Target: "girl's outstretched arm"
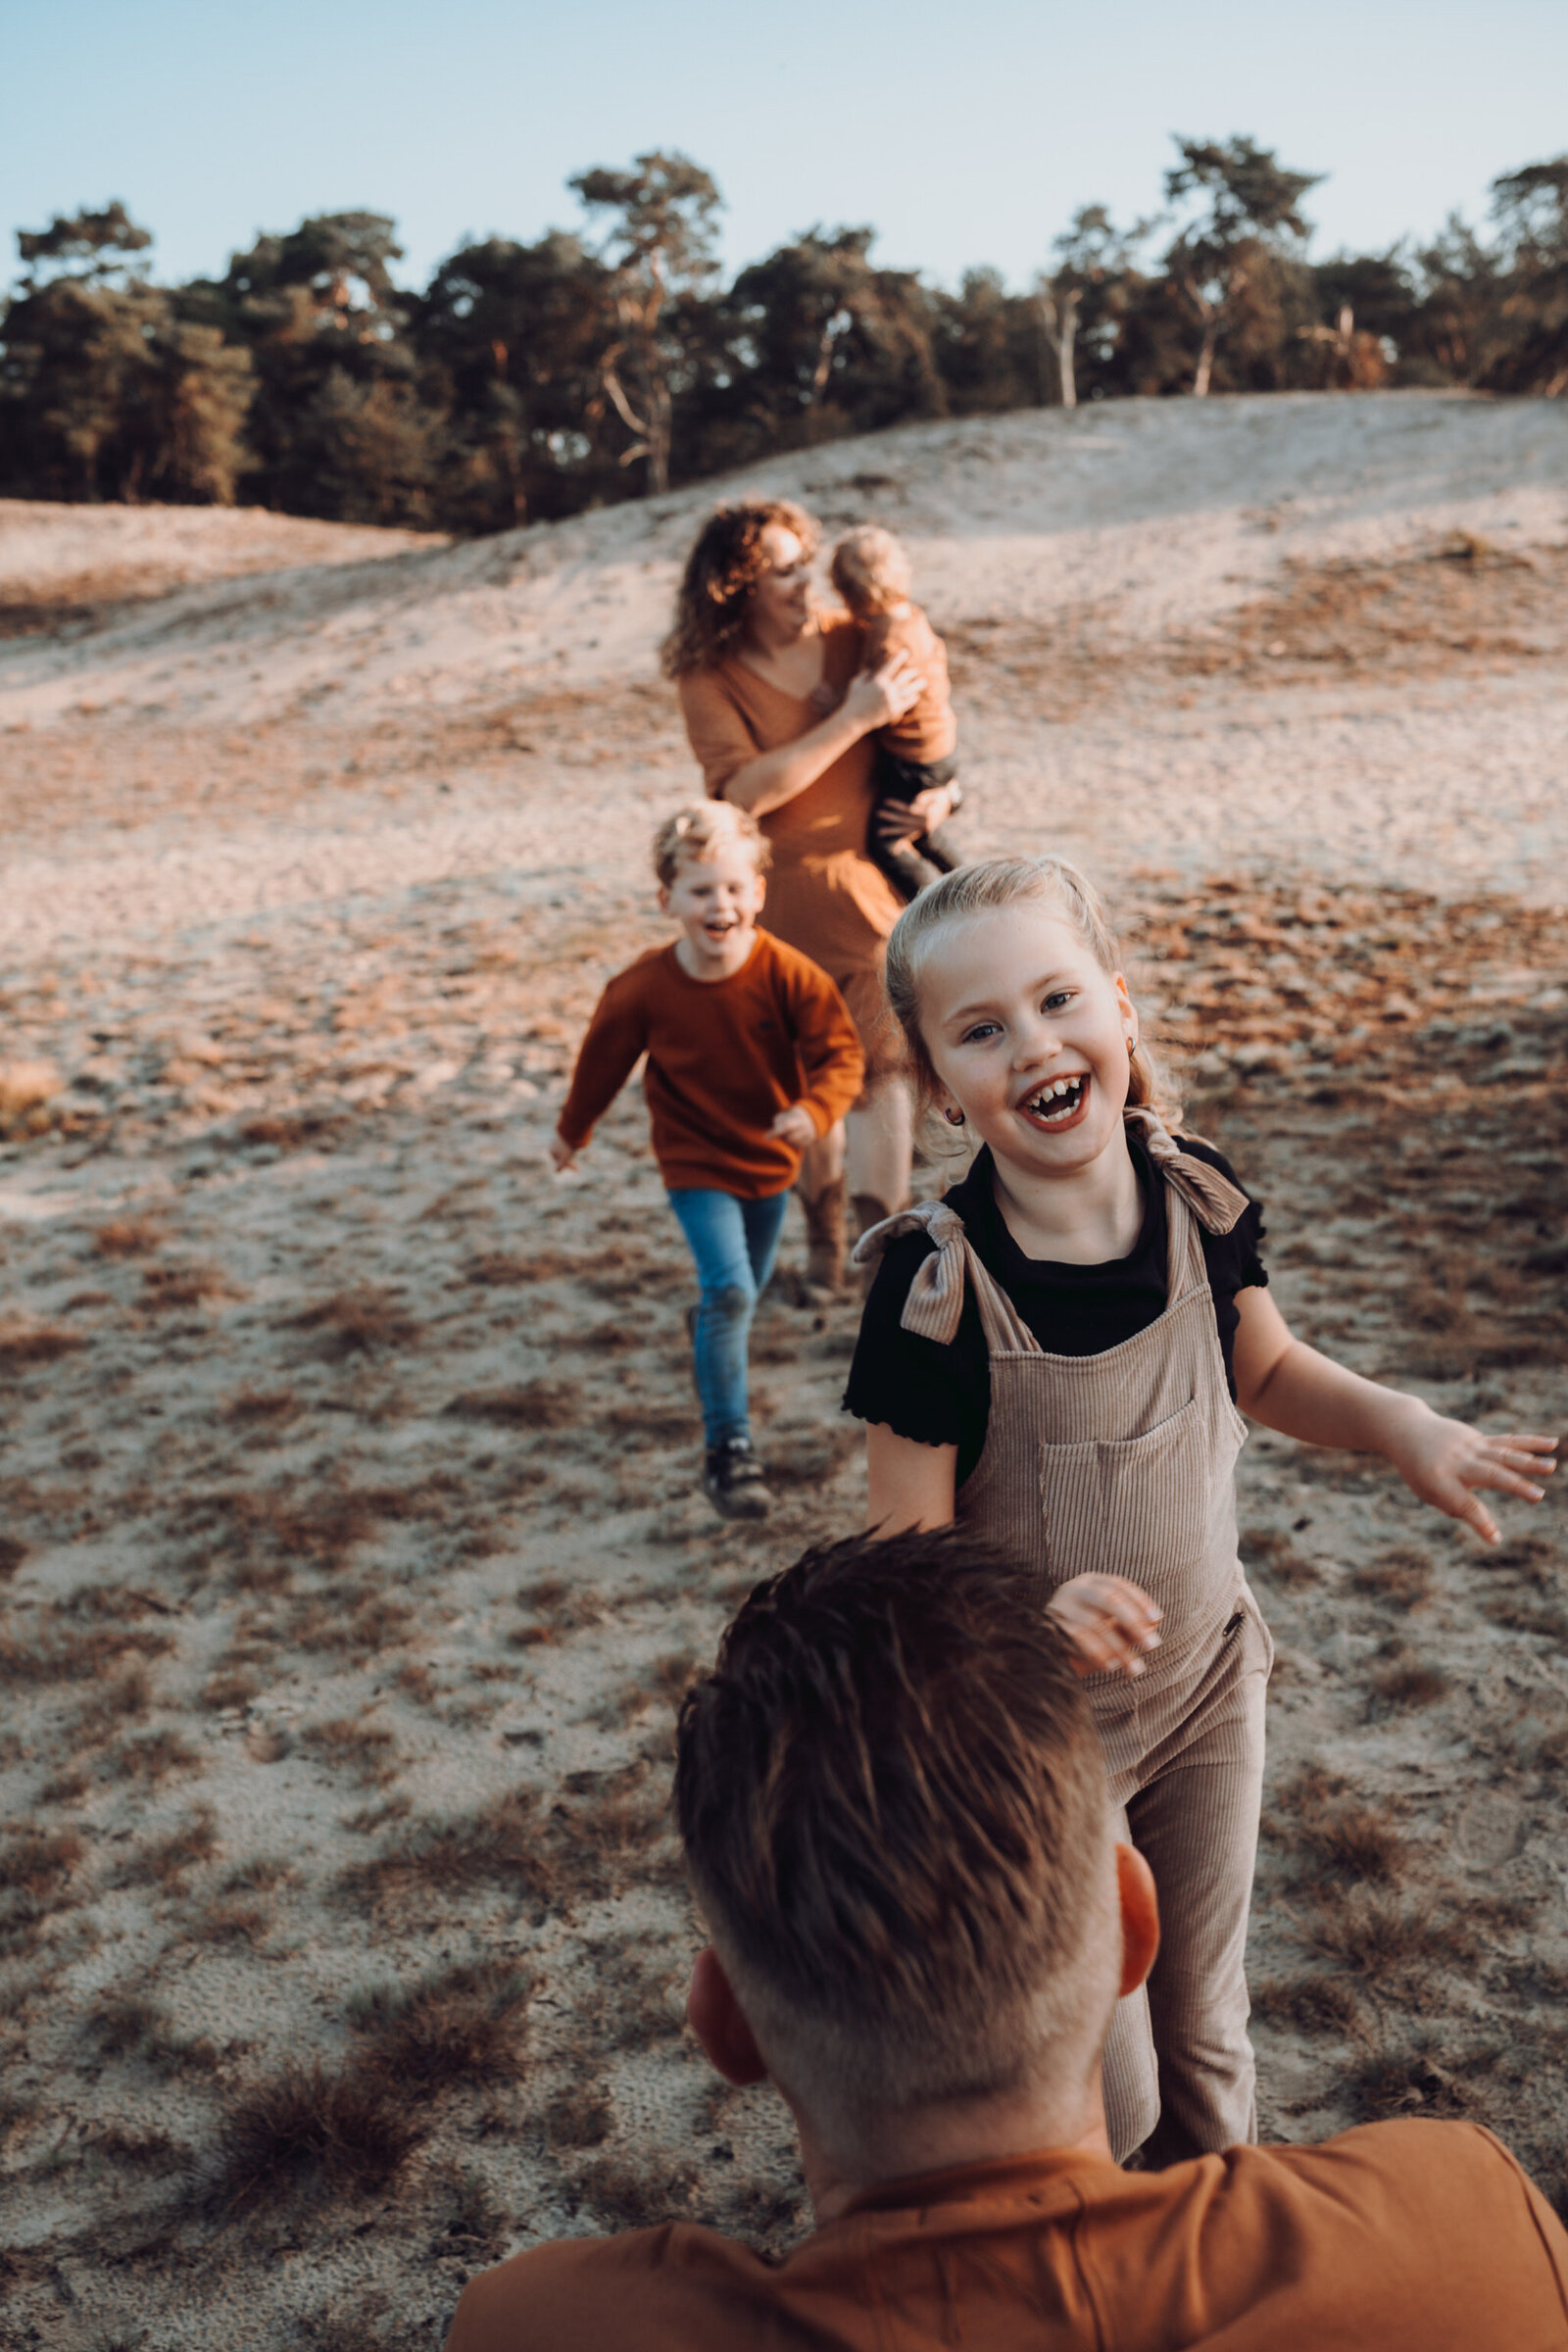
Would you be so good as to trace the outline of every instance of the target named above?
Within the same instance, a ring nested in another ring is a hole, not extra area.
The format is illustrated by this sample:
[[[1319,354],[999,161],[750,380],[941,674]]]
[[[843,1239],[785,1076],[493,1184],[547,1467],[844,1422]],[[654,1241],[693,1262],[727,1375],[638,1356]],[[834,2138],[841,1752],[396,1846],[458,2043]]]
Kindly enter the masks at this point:
[[[1476,1490],[1485,1489],[1540,1502],[1544,1491],[1537,1481],[1554,1471],[1557,1440],[1538,1435],[1488,1436],[1436,1412],[1421,1399],[1364,1379],[1294,1338],[1267,1290],[1251,1286],[1236,1294],[1239,1321],[1234,1356],[1238,1403],[1250,1418],[1302,1443],[1384,1454],[1420,1498],[1470,1526],[1488,1544],[1499,1542],[1499,1531]]]
[[[867,1425],[868,1529],[874,1535],[891,1536],[908,1529],[936,1529],[950,1525],[955,1517],[957,1453],[956,1445],[933,1446],[901,1437],[886,1424]]]

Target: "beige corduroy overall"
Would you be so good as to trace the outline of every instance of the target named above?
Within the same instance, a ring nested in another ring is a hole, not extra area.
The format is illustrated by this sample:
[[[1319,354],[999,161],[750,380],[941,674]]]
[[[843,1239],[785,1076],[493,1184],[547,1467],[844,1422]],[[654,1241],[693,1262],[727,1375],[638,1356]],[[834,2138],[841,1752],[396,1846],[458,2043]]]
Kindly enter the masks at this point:
[[[1118,2003],[1104,2058],[1108,2132],[1118,2161],[1152,2138],[1161,2162],[1256,2138],[1254,2077],[1244,1964],[1261,1788],[1264,1694],[1273,1646],[1238,1559],[1234,1468],[1247,1429],[1230,1396],[1199,1227],[1228,1233],[1246,1208],[1246,1198],[1210,1165],[1181,1152],[1150,1111],[1134,1111],[1165,1190],[1169,1238],[1167,1307],[1151,1327],[1096,1356],[1047,1353],[973,1250],[957,1213],[939,1201],[916,1204],[863,1237],[856,1256],[870,1259],[902,1233],[922,1227],[938,1247],[918,1267],[901,1319],[906,1329],[948,1345],[956,1337],[966,1281],[973,1286],[990,1358],[991,1402],[984,1452],[956,1496],[956,1522],[1039,1568],[1044,1594],[1085,1572],[1122,1575],[1144,1588],[1162,1609],[1161,1643],[1139,1678],[1102,1672],[1086,1678],[1115,1804],[1156,1880],[1163,1940],[1148,1986]]]

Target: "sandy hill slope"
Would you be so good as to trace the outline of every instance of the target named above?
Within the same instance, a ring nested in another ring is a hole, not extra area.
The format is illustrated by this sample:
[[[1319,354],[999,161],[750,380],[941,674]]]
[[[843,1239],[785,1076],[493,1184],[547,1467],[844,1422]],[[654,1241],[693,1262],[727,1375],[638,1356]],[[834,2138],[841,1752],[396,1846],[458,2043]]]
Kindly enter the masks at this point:
[[[1139,404],[923,426],[769,465],[724,484],[457,547],[260,517],[46,510],[42,526],[0,516],[0,564],[37,575],[54,522],[78,565],[94,540],[110,564],[125,542],[192,565],[196,523],[215,525],[199,583],[74,631],[0,645],[0,810],[23,864],[0,911],[0,952],[163,918],[195,900],[216,914],[334,894],[351,857],[361,889],[515,863],[560,874],[632,872],[645,811],[692,778],[655,656],[683,549],[714,497],[769,488],[804,499],[830,531],[874,515],[910,539],[922,594],[952,643],[978,838],[1064,845],[1154,864],[1322,855],[1385,872],[1531,886],[1533,858],[1556,842],[1561,657],[1568,614],[1568,421],[1559,405],[1410,396]],[[66,905],[24,848],[82,823]],[[216,579],[218,543],[236,571],[270,546],[283,567]],[[1123,811],[1113,845],[1095,826],[1108,794]]]

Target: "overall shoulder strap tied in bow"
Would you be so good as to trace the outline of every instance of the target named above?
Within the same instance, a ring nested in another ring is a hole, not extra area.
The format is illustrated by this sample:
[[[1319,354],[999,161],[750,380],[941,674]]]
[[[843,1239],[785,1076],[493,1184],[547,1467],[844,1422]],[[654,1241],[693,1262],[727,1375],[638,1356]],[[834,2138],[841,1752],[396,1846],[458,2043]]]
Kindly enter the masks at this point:
[[[957,1335],[962,1312],[966,1279],[973,1283],[989,1351],[1039,1353],[1039,1345],[1005,1295],[973,1252],[960,1216],[943,1201],[924,1201],[912,1205],[862,1234],[853,1252],[854,1263],[867,1266],[903,1234],[923,1230],[936,1247],[917,1266],[900,1318],[902,1329],[943,1345],[951,1345]]]
[[[1195,1155],[1183,1152],[1154,1112],[1146,1106],[1129,1107],[1123,1115],[1129,1125],[1136,1124],[1163,1181],[1181,1196],[1200,1223],[1212,1234],[1229,1234],[1249,1206],[1247,1196],[1217,1169]]]

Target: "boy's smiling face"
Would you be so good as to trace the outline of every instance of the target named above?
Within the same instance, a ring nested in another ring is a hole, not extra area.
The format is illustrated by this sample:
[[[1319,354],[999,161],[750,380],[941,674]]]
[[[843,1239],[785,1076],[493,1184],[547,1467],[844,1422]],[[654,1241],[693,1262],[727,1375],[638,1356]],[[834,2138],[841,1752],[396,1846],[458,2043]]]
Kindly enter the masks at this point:
[[[716,846],[707,856],[682,858],[672,882],[660,889],[660,906],[679,922],[684,935],[677,952],[684,968],[695,978],[722,978],[738,969],[749,954],[765,894],[765,883],[748,845]]]

